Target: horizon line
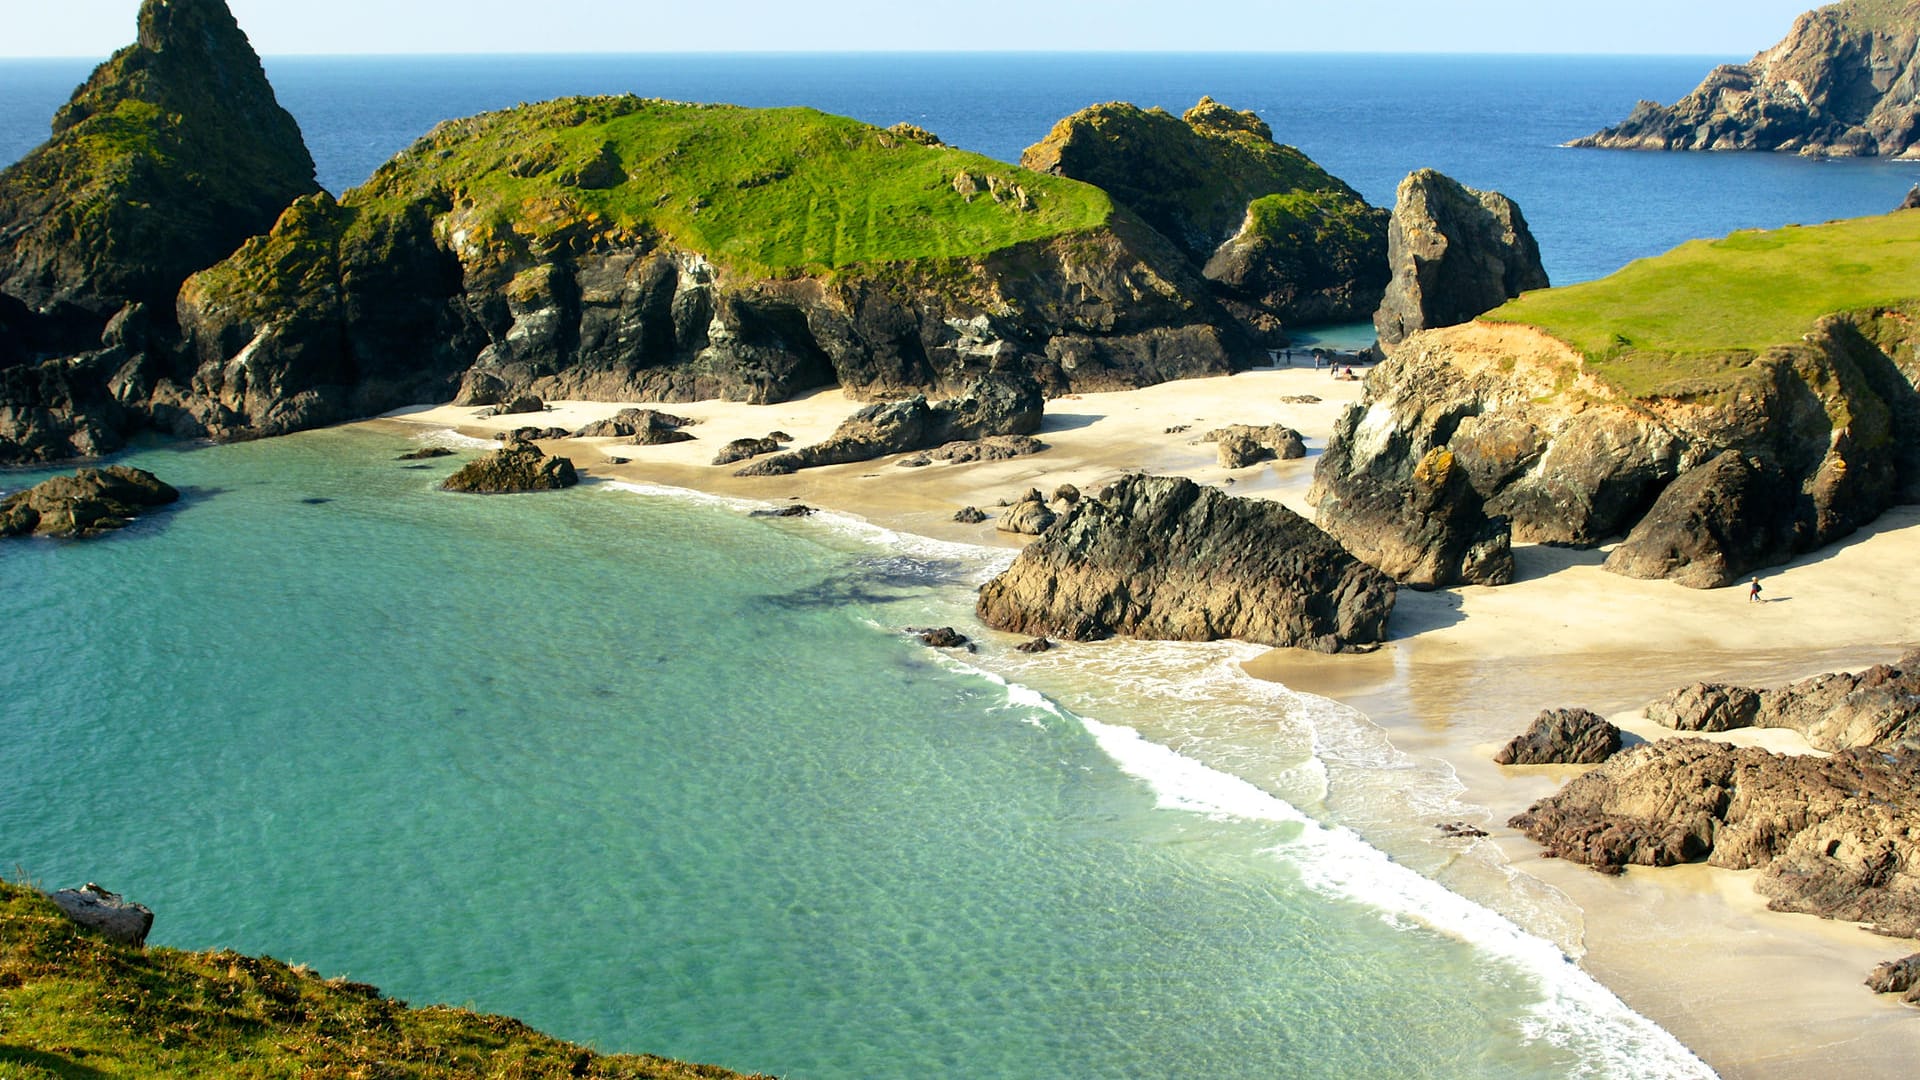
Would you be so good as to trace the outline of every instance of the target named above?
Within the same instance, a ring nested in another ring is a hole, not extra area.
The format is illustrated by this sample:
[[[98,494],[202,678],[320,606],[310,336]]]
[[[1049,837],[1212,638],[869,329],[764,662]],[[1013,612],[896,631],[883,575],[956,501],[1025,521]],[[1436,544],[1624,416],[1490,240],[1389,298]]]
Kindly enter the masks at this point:
[[[599,50],[468,51],[266,52],[258,54],[262,60],[283,59],[471,58],[666,57],[778,57],[782,58],[876,56],[1028,57],[1057,56],[1096,57],[1409,57],[1603,59],[1691,59],[1714,60],[1727,54],[1691,52],[1557,51],[1514,50],[1440,51],[1380,49],[1365,50],[1125,49],[1036,48],[1032,49],[901,49],[863,49]],[[103,62],[114,54],[0,54],[0,61]]]

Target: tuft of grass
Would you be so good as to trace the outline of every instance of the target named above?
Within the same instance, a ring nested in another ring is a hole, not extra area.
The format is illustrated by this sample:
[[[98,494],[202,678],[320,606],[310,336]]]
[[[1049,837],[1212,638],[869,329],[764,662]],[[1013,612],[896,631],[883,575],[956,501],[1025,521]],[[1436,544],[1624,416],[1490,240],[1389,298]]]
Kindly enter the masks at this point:
[[[1905,211],[1813,226],[1739,232],[1720,240],[1688,242],[1665,254],[1635,262],[1605,279],[1527,294],[1482,317],[1486,321],[1531,325],[1573,346],[1583,354],[1591,371],[1623,392],[1638,397],[1719,391],[1748,374],[1751,359],[1768,349],[1799,343],[1824,315],[1891,308],[1920,298],[1920,212]]]
[[[115,945],[79,928],[37,890],[0,880],[0,1076],[10,1080],[66,1080],[89,1077],[280,1078],[419,1080],[460,1077],[599,1078],[606,1080],[719,1080],[739,1074],[645,1055],[606,1055],[547,1037],[512,1019],[445,1007],[410,1008],[364,984],[327,979],[270,958]]]
[[[389,211],[401,203],[427,201],[448,205],[460,221],[533,250],[611,234],[664,238],[742,271],[772,275],[988,254],[1027,242],[1104,227],[1114,210],[1110,198],[1095,187],[1014,167],[981,156],[806,108],[757,109],[642,99],[631,96],[565,99],[444,123],[342,200],[349,206]]]

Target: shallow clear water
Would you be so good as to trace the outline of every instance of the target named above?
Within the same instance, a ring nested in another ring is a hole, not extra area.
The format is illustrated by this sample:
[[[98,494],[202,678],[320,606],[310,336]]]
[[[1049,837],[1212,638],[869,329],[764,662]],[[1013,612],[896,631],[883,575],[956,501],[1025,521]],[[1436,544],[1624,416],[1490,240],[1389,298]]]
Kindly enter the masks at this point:
[[[156,908],[156,942],[264,952],[377,984],[398,996],[512,1013],[565,1037],[807,1077],[1446,1076],[1684,1075],[1698,1066],[1541,942],[1429,883],[1322,819],[1336,712],[1280,691],[1250,709],[1237,646],[1120,646],[1027,659],[997,640],[958,658],[924,649],[898,627],[967,622],[972,586],[1005,556],[895,536],[831,518],[773,522],[721,503],[595,485],[542,496],[471,498],[435,491],[450,462],[413,470],[393,461],[400,437],[332,430],[254,444],[134,455],[188,491],[182,505],[99,542],[0,545],[0,863],[57,886],[97,879]],[[1182,716],[1263,728],[1238,757],[1171,732]]]

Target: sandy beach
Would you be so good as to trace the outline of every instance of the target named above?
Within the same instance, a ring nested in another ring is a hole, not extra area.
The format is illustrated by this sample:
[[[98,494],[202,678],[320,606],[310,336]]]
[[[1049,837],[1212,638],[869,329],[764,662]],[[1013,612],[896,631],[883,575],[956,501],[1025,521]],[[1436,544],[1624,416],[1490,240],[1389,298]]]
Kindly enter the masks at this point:
[[[1747,875],[1707,868],[1635,869],[1616,879],[1548,859],[1504,823],[1577,770],[1494,766],[1491,753],[1545,707],[1579,705],[1602,712],[1642,739],[1666,737],[1636,710],[1668,689],[1706,679],[1770,686],[1821,672],[1893,660],[1920,636],[1920,507],[1902,507],[1838,545],[1762,574],[1767,603],[1750,604],[1743,587],[1704,591],[1618,577],[1599,569],[1605,552],[1526,547],[1516,552],[1520,579],[1507,587],[1400,593],[1388,646],[1370,655],[1332,657],[1276,650],[1249,664],[1251,674],[1348,703],[1374,719],[1404,753],[1447,763],[1465,787],[1463,801],[1485,809],[1490,838],[1517,867],[1570,897],[1584,913],[1583,965],[1636,1009],[1666,1027],[1726,1077],[1905,1076],[1920,1056],[1920,1015],[1861,985],[1872,966],[1920,950],[1920,943],[1877,937],[1851,925],[1767,911]],[[1064,483],[1092,491],[1129,470],[1185,476],[1239,495],[1277,499],[1303,513],[1313,465],[1341,408],[1360,395],[1361,383],[1335,380],[1325,369],[1279,368],[1049,401],[1042,454],[1010,461],[904,468],[894,459],[809,470],[788,477],[741,478],[708,462],[730,440],[784,431],[798,447],[826,438],[859,404],[835,390],[768,407],[718,402],[653,406],[698,422],[691,442],[653,447],[615,445],[616,440],[567,440],[546,444],[594,479],[657,483],[780,504],[795,501],[856,515],[893,530],[970,543],[1015,546],[1021,541],[993,529],[997,505],[1035,487],[1048,494]],[[619,411],[621,404],[560,402],[539,415],[481,418],[473,407],[411,409],[370,423],[415,434],[449,428],[481,438],[522,424],[573,429]],[[1203,433],[1226,424],[1294,426],[1308,439],[1309,459],[1225,471]],[[1791,734],[1775,731],[1722,736],[1793,752],[1806,751]],[[991,515],[987,523],[963,526],[952,515],[969,504]]]

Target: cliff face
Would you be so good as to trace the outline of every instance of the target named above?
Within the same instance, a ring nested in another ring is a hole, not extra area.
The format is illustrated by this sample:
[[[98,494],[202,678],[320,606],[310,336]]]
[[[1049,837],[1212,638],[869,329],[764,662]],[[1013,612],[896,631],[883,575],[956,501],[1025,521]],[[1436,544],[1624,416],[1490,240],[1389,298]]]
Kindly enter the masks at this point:
[[[221,0],[147,0],[139,11],[139,40],[99,67],[54,118],[52,139],[0,174],[0,463],[107,453],[118,447],[130,418],[124,384],[148,381],[164,366],[175,292],[185,277],[226,257],[244,238],[266,230],[292,199],[317,190],[313,165],[292,117],[279,107],[254,52]]]
[[[1123,103],[1096,105],[1065,119],[1021,158],[1027,168],[1094,183],[1173,242],[1243,322],[1255,331],[1273,333],[1285,324],[1353,320],[1369,315],[1385,286],[1386,215],[1293,147],[1275,143],[1270,127],[1254,113],[1235,111],[1208,98],[1180,117]]]
[[[1666,150],[1762,150],[1795,152],[1812,156],[1920,157],[1920,4],[1909,0],[1850,0],[1801,15],[1786,39],[1746,64],[1717,67],[1690,95],[1670,107],[1643,101],[1623,123],[1568,144],[1581,147]]]
[[[1799,344],[1728,358],[1738,375],[1712,391],[1630,396],[1594,375],[1580,353],[1534,329],[1478,323],[1413,335],[1369,376],[1365,397],[1340,419],[1317,470],[1313,493],[1323,527],[1356,550],[1424,527],[1408,508],[1360,497],[1377,487],[1408,487],[1431,453],[1443,449],[1465,474],[1488,515],[1510,519],[1513,540],[1589,546],[1632,532],[1607,563],[1608,569],[1638,577],[1669,577],[1693,587],[1722,586],[1748,570],[1792,558],[1848,534],[1920,486],[1919,322],[1910,308],[1830,315]]]

